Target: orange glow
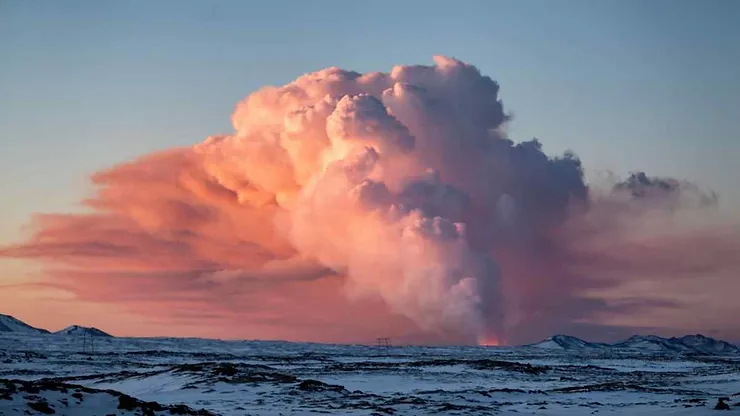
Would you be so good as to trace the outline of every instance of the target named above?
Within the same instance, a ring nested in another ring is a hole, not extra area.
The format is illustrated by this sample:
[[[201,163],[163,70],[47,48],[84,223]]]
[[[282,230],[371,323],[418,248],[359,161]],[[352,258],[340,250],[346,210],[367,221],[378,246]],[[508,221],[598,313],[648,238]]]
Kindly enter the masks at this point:
[[[490,335],[486,335],[479,338],[478,343],[479,346],[499,346],[501,345],[498,339],[494,336]]]

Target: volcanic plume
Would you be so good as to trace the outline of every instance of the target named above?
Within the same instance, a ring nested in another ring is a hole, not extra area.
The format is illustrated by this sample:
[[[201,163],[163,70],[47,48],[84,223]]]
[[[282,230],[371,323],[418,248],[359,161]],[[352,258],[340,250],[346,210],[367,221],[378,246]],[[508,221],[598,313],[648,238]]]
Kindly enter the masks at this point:
[[[1,249],[0,256],[37,259],[48,266],[46,281],[83,299],[132,305],[147,314],[238,316],[238,321],[262,326],[264,333],[294,339],[341,340],[371,339],[389,332],[418,331],[421,338],[470,343],[517,342],[535,339],[577,325],[594,325],[594,318],[651,308],[681,308],[681,300],[660,298],[655,292],[618,297],[620,288],[647,281],[658,287],[687,279],[725,279],[740,272],[740,234],[735,223],[708,222],[718,198],[694,184],[637,173],[608,187],[593,188],[586,184],[580,160],[572,153],[550,158],[537,140],[514,142],[502,127],[510,120],[499,98],[499,85],[467,63],[438,55],[433,66],[396,66],[388,73],[359,73],[333,67],[305,75],[282,87],[263,87],[238,104],[232,116],[233,134],[210,137],[200,144],[152,154],[92,175],[97,192],[83,203],[90,212],[74,214],[47,214],[36,216],[34,233],[27,241]],[[294,329],[269,333],[270,325]],[[296,329],[311,327],[311,337]]]

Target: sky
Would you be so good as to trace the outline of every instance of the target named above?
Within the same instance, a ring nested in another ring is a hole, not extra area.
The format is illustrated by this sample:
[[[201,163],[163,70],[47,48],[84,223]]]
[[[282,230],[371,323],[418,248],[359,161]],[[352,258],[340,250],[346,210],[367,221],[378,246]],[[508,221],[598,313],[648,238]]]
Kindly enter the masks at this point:
[[[333,66],[358,72],[389,71],[396,65],[433,65],[433,55],[446,55],[468,63],[500,84],[498,95],[512,119],[504,128],[514,142],[538,138],[549,156],[572,150],[582,159],[589,182],[612,172],[621,178],[644,169],[649,175],[690,181],[719,194],[719,209],[725,216],[740,212],[739,157],[740,61],[740,4],[734,1],[561,1],[377,2],[304,4],[277,1],[265,2],[138,1],[122,2],[71,1],[63,3],[0,0],[0,141],[0,188],[4,192],[0,231],[0,245],[20,244],[30,237],[33,214],[86,212],[79,202],[95,193],[91,175],[151,152],[198,144],[208,136],[233,133],[231,116],[236,104],[265,85],[285,85],[303,74]],[[386,311],[390,299],[337,300],[337,309],[294,327],[262,321],[240,328],[232,323],[249,319],[240,308],[215,313],[207,307],[219,297],[196,301],[188,312],[176,318],[130,302],[114,301],[51,285],[45,256],[0,258],[0,313],[11,313],[33,324],[56,330],[71,323],[94,325],[121,335],[181,335],[235,338],[270,337],[327,341],[361,341],[381,332],[402,336],[419,330],[417,312]],[[345,284],[336,277],[288,288],[282,301],[308,311],[319,298],[308,300],[310,293],[342,292]],[[587,334],[597,337],[617,337],[636,327],[635,320],[613,317],[597,322],[601,329]],[[345,338],[331,315],[337,311],[358,316],[366,327]],[[650,314],[656,325],[647,329],[668,332],[705,329],[702,319],[682,328],[664,324],[668,311]],[[719,334],[740,339],[740,329],[712,322]],[[684,295],[706,285],[706,279],[681,283]],[[662,286],[641,282],[621,291],[664,290]],[[102,288],[113,279],[99,276]],[[211,313],[218,324],[202,319]],[[517,340],[536,336],[522,333]],[[737,283],[719,279],[720,285]]]

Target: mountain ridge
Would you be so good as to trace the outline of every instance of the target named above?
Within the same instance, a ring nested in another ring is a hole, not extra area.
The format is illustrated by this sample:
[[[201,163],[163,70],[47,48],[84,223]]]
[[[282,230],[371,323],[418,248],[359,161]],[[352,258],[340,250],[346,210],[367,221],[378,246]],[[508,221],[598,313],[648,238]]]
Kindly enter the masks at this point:
[[[112,337],[114,336],[94,327],[87,327],[79,325],[72,325],[56,332],[52,332],[46,329],[34,327],[10,315],[4,314],[0,314],[0,333],[36,334],[51,335],[80,335],[87,334],[98,337]]]
[[[731,343],[723,340],[719,340],[699,334],[668,338],[655,335],[634,335],[626,339],[610,343],[592,342],[573,336],[562,334],[556,334],[539,342],[520,346],[521,347],[536,348],[546,350],[556,350],[594,352],[625,352],[676,353],[710,355],[740,355],[740,346]],[[78,325],[71,325],[61,330],[54,332],[32,326],[10,315],[0,314],[0,333],[40,334],[65,336],[74,335],[85,335],[114,338],[114,336],[97,328]]]
[[[34,327],[10,315],[0,314],[0,332],[10,333],[43,334],[48,334],[51,332],[49,330]]]
[[[76,336],[87,335],[95,337],[103,337],[112,338],[112,335],[94,327],[88,327],[77,325],[71,325],[61,330],[54,332],[53,335],[68,336]]]
[[[537,343],[525,345],[525,347],[548,349],[559,349],[567,351],[582,351],[587,352],[592,351],[615,352],[627,351],[636,352],[667,353],[675,353],[715,355],[740,354],[740,347],[723,340],[719,340],[699,334],[667,338],[654,335],[634,335],[626,339],[610,343],[598,343],[586,341],[577,337],[559,334],[545,339]]]

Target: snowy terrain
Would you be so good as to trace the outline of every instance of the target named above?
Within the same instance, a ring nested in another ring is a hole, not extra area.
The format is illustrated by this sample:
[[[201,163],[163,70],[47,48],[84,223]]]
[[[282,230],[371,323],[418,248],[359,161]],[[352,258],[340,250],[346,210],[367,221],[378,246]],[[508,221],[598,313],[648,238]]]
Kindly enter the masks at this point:
[[[680,415],[711,414],[718,398],[727,397],[731,410],[740,413],[740,353],[707,337],[670,338],[636,337],[615,346],[590,343],[571,337],[557,336],[534,345],[514,348],[490,347],[394,347],[349,346],[259,341],[226,341],[195,339],[95,337],[95,354],[83,354],[83,337],[24,332],[0,333],[0,415],[42,414],[73,415],[197,414],[204,415],[290,415],[324,413],[342,415],[498,414],[577,415],[604,414],[649,415]]]

